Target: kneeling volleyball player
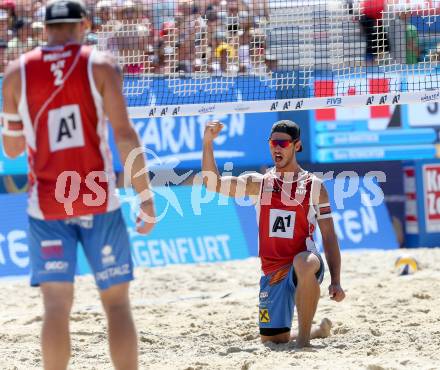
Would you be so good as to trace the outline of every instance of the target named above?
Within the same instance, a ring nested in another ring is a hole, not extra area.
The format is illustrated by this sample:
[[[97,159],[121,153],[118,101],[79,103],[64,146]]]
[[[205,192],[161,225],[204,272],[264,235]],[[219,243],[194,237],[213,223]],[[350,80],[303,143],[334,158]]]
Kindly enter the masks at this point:
[[[219,121],[207,123],[204,135],[202,167],[205,187],[209,190],[233,197],[249,196],[255,199],[258,217],[259,231],[259,254],[263,275],[260,280],[259,313],[260,333],[262,342],[286,343],[291,340],[296,340],[296,346],[300,348],[309,345],[311,339],[329,336],[331,323],[328,319],[324,319],[319,326],[312,328],[312,323],[320,296],[320,287],[324,274],[324,263],[316,248],[313,236],[317,223],[322,234],[325,253],[331,276],[329,291],[330,298],[338,303],[346,297],[340,282],[341,259],[338,241],[335,233],[327,191],[318,177],[302,169],[297,161],[296,153],[302,150],[299,126],[292,121],[284,120],[273,124],[269,140],[270,151],[275,166],[264,175],[256,173],[239,176],[220,176],[214,156],[213,142],[223,127]],[[298,333],[291,333],[291,326],[295,304],[297,309],[298,319]]]

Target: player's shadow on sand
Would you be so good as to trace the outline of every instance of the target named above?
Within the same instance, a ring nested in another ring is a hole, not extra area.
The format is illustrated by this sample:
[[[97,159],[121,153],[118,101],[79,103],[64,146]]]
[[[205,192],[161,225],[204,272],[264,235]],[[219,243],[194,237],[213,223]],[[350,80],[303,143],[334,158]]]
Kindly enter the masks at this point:
[[[322,344],[316,345],[312,345],[308,347],[300,348],[302,349],[295,348],[295,342],[291,342],[284,344],[276,344],[271,342],[267,342],[262,345],[264,346],[275,352],[289,352],[293,351],[298,352],[317,352],[320,350],[327,348],[327,346]]]

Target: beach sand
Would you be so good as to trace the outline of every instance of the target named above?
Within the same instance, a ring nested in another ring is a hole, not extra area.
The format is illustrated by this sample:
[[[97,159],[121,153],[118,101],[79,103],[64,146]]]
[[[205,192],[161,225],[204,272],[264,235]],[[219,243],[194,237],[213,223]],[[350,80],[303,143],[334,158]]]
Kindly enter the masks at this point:
[[[208,265],[186,265],[149,269],[138,269],[131,291],[134,313],[140,340],[140,369],[282,369],[287,368],[310,369],[440,369],[440,249],[421,249],[409,251],[420,263],[420,270],[411,276],[398,276],[394,270],[394,261],[403,251],[343,252],[342,282],[347,294],[346,301],[338,304],[328,298],[329,275],[327,270],[321,291],[321,298],[316,317],[317,322],[326,317],[333,321],[332,336],[312,341],[313,347],[295,351],[293,344],[264,346],[260,342],[258,332],[258,299],[259,261],[255,259]],[[39,341],[42,308],[39,290],[29,287],[26,280],[0,282],[0,369],[28,369],[41,368]],[[92,277],[77,278],[75,298],[71,324],[72,338],[72,352],[71,369],[111,369],[106,339],[105,321]]]

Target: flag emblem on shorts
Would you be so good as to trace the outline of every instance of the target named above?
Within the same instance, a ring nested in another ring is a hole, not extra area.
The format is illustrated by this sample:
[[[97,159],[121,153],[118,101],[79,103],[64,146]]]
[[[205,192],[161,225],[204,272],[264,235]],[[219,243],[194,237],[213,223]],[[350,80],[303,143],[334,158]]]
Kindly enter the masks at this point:
[[[62,241],[60,240],[47,240],[41,242],[41,253],[43,258],[46,259],[59,258],[63,257],[63,250]]]
[[[269,314],[268,309],[261,309],[259,310],[259,314],[260,322],[263,323],[270,323],[270,318]]]

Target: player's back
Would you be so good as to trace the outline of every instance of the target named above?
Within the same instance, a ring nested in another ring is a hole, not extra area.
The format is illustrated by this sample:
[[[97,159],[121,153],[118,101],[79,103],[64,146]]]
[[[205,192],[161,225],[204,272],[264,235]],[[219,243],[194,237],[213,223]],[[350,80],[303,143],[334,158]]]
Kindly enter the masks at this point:
[[[68,44],[63,46],[39,48],[22,56],[20,61],[22,88],[19,109],[23,122],[28,149],[30,173],[30,188],[29,211],[30,215],[37,218],[52,219],[62,219],[67,217],[101,213],[113,210],[118,207],[114,192],[114,177],[111,154],[108,143],[107,127],[104,115],[101,96],[96,87],[93,75],[93,52],[91,48],[75,44]],[[65,198],[73,198],[71,214],[65,212]]]

